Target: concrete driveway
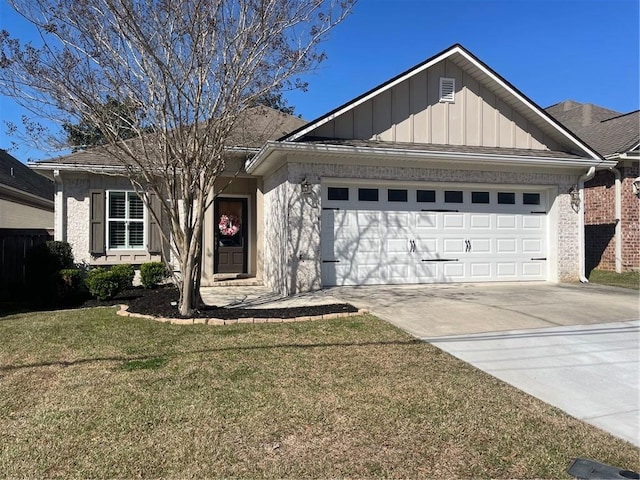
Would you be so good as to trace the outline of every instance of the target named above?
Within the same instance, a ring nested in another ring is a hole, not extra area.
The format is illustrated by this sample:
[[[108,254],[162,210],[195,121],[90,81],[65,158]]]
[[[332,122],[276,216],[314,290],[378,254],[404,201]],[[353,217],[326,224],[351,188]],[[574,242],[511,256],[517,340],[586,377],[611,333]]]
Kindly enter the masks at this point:
[[[585,285],[534,283],[514,284],[463,284],[451,285],[336,287],[322,292],[362,308],[367,308],[377,316],[502,380],[578,418],[601,428],[640,447],[640,305],[637,291],[589,284]]]

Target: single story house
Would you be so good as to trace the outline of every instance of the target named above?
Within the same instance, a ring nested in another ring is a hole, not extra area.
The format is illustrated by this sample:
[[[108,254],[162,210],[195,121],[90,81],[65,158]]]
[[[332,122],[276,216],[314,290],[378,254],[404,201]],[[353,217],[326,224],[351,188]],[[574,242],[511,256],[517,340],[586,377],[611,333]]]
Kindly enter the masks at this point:
[[[585,183],[585,216],[586,268],[588,272],[595,268],[620,272],[640,269],[640,111],[622,113],[591,104],[568,100],[545,109],[552,115],[574,132],[605,158],[616,162],[616,167],[597,171],[594,177]]]
[[[460,44],[453,46],[307,124],[274,110],[254,119],[270,127],[251,129],[261,135],[241,135],[247,142],[239,144],[230,139],[229,150],[228,173],[220,178],[215,204],[207,211],[204,241],[203,285],[213,284],[218,274],[231,273],[250,275],[279,293],[290,294],[336,285],[517,281],[576,281],[584,277],[582,187],[587,175],[596,168],[612,168],[617,162],[607,160]],[[71,242],[76,258],[97,266],[121,262],[140,263],[163,255],[153,244],[152,224],[124,179],[100,173],[112,165],[88,151],[33,165],[56,178],[56,238]],[[233,162],[245,162],[241,174],[223,191],[234,171]],[[92,245],[95,237],[107,239],[101,245]],[[132,230],[125,239],[125,222]]]

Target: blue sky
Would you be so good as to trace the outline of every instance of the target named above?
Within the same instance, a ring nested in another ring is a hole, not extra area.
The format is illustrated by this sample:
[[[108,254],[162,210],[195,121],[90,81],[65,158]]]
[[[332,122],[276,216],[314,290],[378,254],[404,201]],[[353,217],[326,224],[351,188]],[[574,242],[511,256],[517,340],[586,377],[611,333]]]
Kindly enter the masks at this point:
[[[543,108],[567,99],[596,104],[625,113],[640,108],[640,2],[636,0],[360,0],[351,16],[335,29],[324,46],[329,58],[312,74],[308,75],[309,88],[307,92],[292,92],[287,95],[289,102],[304,119],[311,120],[325,113],[456,43],[460,43]],[[28,30],[18,22],[5,3],[0,0],[2,28],[23,37],[29,35]],[[21,114],[9,99],[0,98],[1,120],[19,120]],[[47,154],[26,146],[10,153],[23,161],[44,158]],[[0,149],[10,145],[4,127],[0,125]]]

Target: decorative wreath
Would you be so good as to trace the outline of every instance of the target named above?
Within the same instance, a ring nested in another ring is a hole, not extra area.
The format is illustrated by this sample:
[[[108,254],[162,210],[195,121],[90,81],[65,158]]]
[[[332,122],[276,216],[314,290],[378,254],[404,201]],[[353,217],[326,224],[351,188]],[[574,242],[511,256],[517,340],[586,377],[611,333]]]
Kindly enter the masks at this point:
[[[233,215],[229,215],[223,214],[220,218],[219,224],[218,225],[220,233],[225,236],[233,236],[237,234],[240,230],[241,223],[238,217]]]

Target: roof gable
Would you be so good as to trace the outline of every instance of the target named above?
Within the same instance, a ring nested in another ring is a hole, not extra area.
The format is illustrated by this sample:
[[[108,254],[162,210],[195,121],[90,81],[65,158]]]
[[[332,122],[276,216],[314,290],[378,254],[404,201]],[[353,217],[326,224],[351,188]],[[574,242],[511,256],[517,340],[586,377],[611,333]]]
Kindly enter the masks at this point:
[[[598,159],[599,155],[510,84],[460,45],[455,45],[446,50],[313,121],[280,140],[299,142],[314,137],[460,146],[562,151]],[[454,78],[454,102],[440,101],[440,82],[442,78]]]

